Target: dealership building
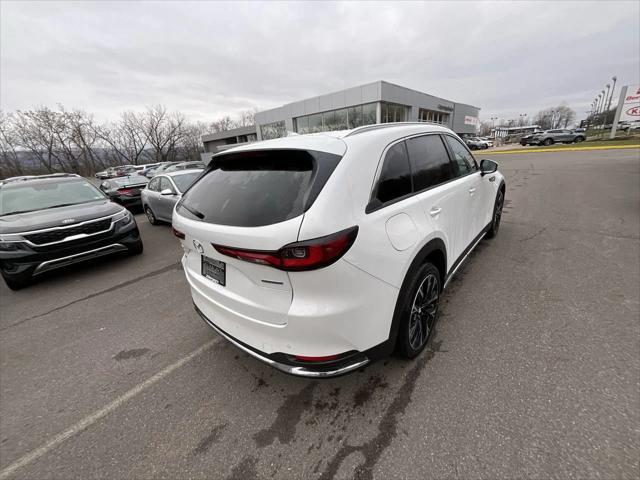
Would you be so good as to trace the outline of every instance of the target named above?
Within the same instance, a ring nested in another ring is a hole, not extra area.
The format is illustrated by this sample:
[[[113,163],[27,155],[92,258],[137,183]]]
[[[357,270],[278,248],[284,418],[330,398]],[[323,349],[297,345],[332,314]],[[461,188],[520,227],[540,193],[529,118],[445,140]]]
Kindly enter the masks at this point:
[[[287,136],[291,131],[300,134],[349,129],[364,125],[393,122],[427,122],[446,126],[461,135],[468,134],[475,134],[478,123],[479,108],[474,106],[449,100],[383,81],[367,84],[332,93],[290,103],[280,107],[255,113],[255,125],[206,135],[202,138],[205,150],[204,159],[209,159],[211,154],[245,143]]]

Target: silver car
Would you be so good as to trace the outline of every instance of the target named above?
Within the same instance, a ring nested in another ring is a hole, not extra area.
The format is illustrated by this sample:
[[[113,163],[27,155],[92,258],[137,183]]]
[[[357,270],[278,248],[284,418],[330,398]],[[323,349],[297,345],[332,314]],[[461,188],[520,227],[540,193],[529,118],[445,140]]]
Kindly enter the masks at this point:
[[[187,189],[202,172],[202,169],[188,169],[162,174],[155,176],[141,193],[142,203],[143,209],[149,221],[152,225],[156,225],[161,222],[171,222],[172,218],[173,208]]]

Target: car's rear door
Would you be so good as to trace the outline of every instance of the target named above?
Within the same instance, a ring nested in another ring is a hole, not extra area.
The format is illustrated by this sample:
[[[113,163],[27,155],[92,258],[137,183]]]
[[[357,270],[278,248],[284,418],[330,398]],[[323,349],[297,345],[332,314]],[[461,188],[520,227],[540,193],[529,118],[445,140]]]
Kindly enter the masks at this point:
[[[460,178],[455,178],[451,162],[442,138],[439,134],[428,134],[407,139],[406,144],[411,163],[414,191],[420,202],[425,218],[430,226],[429,230],[437,232],[445,239],[449,264],[459,256],[466,246],[467,240],[466,236],[469,213],[468,208],[468,191],[471,187],[470,179]]]

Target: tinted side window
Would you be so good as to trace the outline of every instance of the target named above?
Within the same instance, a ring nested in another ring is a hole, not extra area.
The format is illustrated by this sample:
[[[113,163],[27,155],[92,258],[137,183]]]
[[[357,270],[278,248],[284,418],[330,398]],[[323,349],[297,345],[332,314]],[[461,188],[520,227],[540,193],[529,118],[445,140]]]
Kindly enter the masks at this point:
[[[476,170],[474,160],[471,154],[460,141],[453,137],[446,135],[444,137],[450,148],[453,156],[454,175],[459,176],[463,176]]]
[[[411,193],[412,192],[411,173],[409,162],[404,142],[399,142],[391,147],[386,154],[379,179],[375,197],[382,203],[385,203]]]
[[[426,135],[419,137],[411,138],[406,141],[410,161],[413,172],[413,177],[414,191],[418,192],[425,189],[445,182],[453,178],[453,174],[450,160],[444,145],[439,135]]]

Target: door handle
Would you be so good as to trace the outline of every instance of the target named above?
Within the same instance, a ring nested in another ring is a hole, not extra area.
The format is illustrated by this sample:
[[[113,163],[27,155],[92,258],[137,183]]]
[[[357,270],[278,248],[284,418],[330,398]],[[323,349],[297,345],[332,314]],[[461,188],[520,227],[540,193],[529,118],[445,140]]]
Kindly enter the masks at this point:
[[[436,217],[442,210],[442,208],[436,207],[435,207],[431,209],[429,213],[432,217]]]
[[[477,188],[473,187],[469,189],[469,191],[470,195],[473,195],[475,193],[476,189]]]

